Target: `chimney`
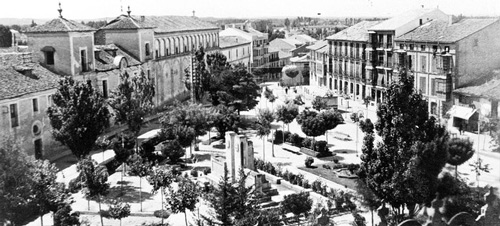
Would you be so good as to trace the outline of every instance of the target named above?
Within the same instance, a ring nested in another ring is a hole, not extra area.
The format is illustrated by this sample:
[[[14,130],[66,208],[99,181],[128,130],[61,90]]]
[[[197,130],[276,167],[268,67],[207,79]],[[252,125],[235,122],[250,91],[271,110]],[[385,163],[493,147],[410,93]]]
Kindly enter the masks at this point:
[[[145,20],[145,16],[140,16],[141,22],[144,22]]]
[[[453,24],[453,15],[449,15],[448,18],[448,24],[449,26]]]

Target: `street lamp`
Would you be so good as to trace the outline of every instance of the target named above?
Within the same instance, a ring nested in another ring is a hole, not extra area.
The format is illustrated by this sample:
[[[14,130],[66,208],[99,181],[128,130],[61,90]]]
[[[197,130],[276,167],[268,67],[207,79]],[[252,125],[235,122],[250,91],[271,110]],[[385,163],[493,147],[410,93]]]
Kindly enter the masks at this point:
[[[356,157],[358,157],[358,136],[359,124],[360,118],[364,117],[363,116],[363,112],[362,110],[358,110],[356,113]]]

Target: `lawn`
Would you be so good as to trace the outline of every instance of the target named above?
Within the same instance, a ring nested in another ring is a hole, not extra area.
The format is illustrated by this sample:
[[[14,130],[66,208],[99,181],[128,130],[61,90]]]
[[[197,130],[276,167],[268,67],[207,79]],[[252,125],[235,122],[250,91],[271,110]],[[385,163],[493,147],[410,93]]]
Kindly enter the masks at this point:
[[[329,169],[324,169],[322,163],[322,165],[315,165],[315,168],[298,167],[300,169],[319,176],[325,179],[342,185],[350,189],[356,190],[356,181],[359,179],[353,179],[341,178],[337,176],[335,172],[337,170]],[[329,164],[324,164],[325,165],[329,165],[331,168],[334,163],[327,163]]]

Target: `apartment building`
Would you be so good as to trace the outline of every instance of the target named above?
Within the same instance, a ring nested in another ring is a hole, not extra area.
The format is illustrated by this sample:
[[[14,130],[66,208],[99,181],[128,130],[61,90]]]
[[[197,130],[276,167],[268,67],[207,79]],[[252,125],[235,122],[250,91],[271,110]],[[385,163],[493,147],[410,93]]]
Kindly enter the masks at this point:
[[[331,88],[331,82],[332,84],[331,75],[327,75],[328,53],[328,42],[325,40],[321,40],[312,45],[307,47],[310,51],[310,85],[314,86],[323,87],[327,87]]]
[[[335,91],[340,94],[348,95],[356,100],[360,100],[367,96],[367,79],[366,72],[367,60],[366,51],[368,44],[369,37],[368,33],[368,29],[380,23],[382,21],[362,21],[327,38],[328,42],[328,71],[327,75],[330,76],[328,89]]]
[[[227,57],[227,62],[234,65],[238,64],[242,64],[248,68],[251,62],[250,53],[250,48],[251,42],[237,36],[224,36],[219,38],[219,42],[220,52]]]
[[[452,92],[457,89],[481,85],[493,77],[493,71],[500,68],[500,22],[498,18],[465,18],[453,23],[451,16],[448,21],[436,20],[430,21],[403,35],[396,38],[394,47],[395,57],[394,73],[406,68],[414,75],[415,88],[428,100],[430,113],[438,118],[444,116],[454,105],[462,107],[460,111],[473,112],[477,109],[482,109],[481,113],[486,116],[492,113],[491,107],[485,108],[479,105],[475,105],[460,93],[456,93],[457,98],[453,98]],[[473,114],[461,114],[457,113],[457,118],[455,124],[459,124],[477,116]]]
[[[444,21],[448,21],[448,16],[440,10],[436,8],[434,9],[422,8],[420,9],[412,10],[391,18],[369,28],[368,30],[369,36],[368,45],[366,50],[367,60],[366,72],[367,78],[366,92],[377,103],[384,101],[385,90],[393,80],[394,39],[430,21],[440,20]]]

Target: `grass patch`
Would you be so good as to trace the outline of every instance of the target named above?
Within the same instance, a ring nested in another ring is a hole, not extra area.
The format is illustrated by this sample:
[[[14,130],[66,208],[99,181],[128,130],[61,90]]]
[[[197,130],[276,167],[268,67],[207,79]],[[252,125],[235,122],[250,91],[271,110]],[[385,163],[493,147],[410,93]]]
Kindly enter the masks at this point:
[[[303,170],[321,177],[325,179],[342,185],[350,189],[356,190],[356,184],[358,179],[352,179],[342,178],[338,177],[332,169],[327,169],[323,168],[321,163],[321,165],[314,165],[318,167],[314,168],[299,167],[299,169]],[[326,164],[331,166],[333,164]]]

